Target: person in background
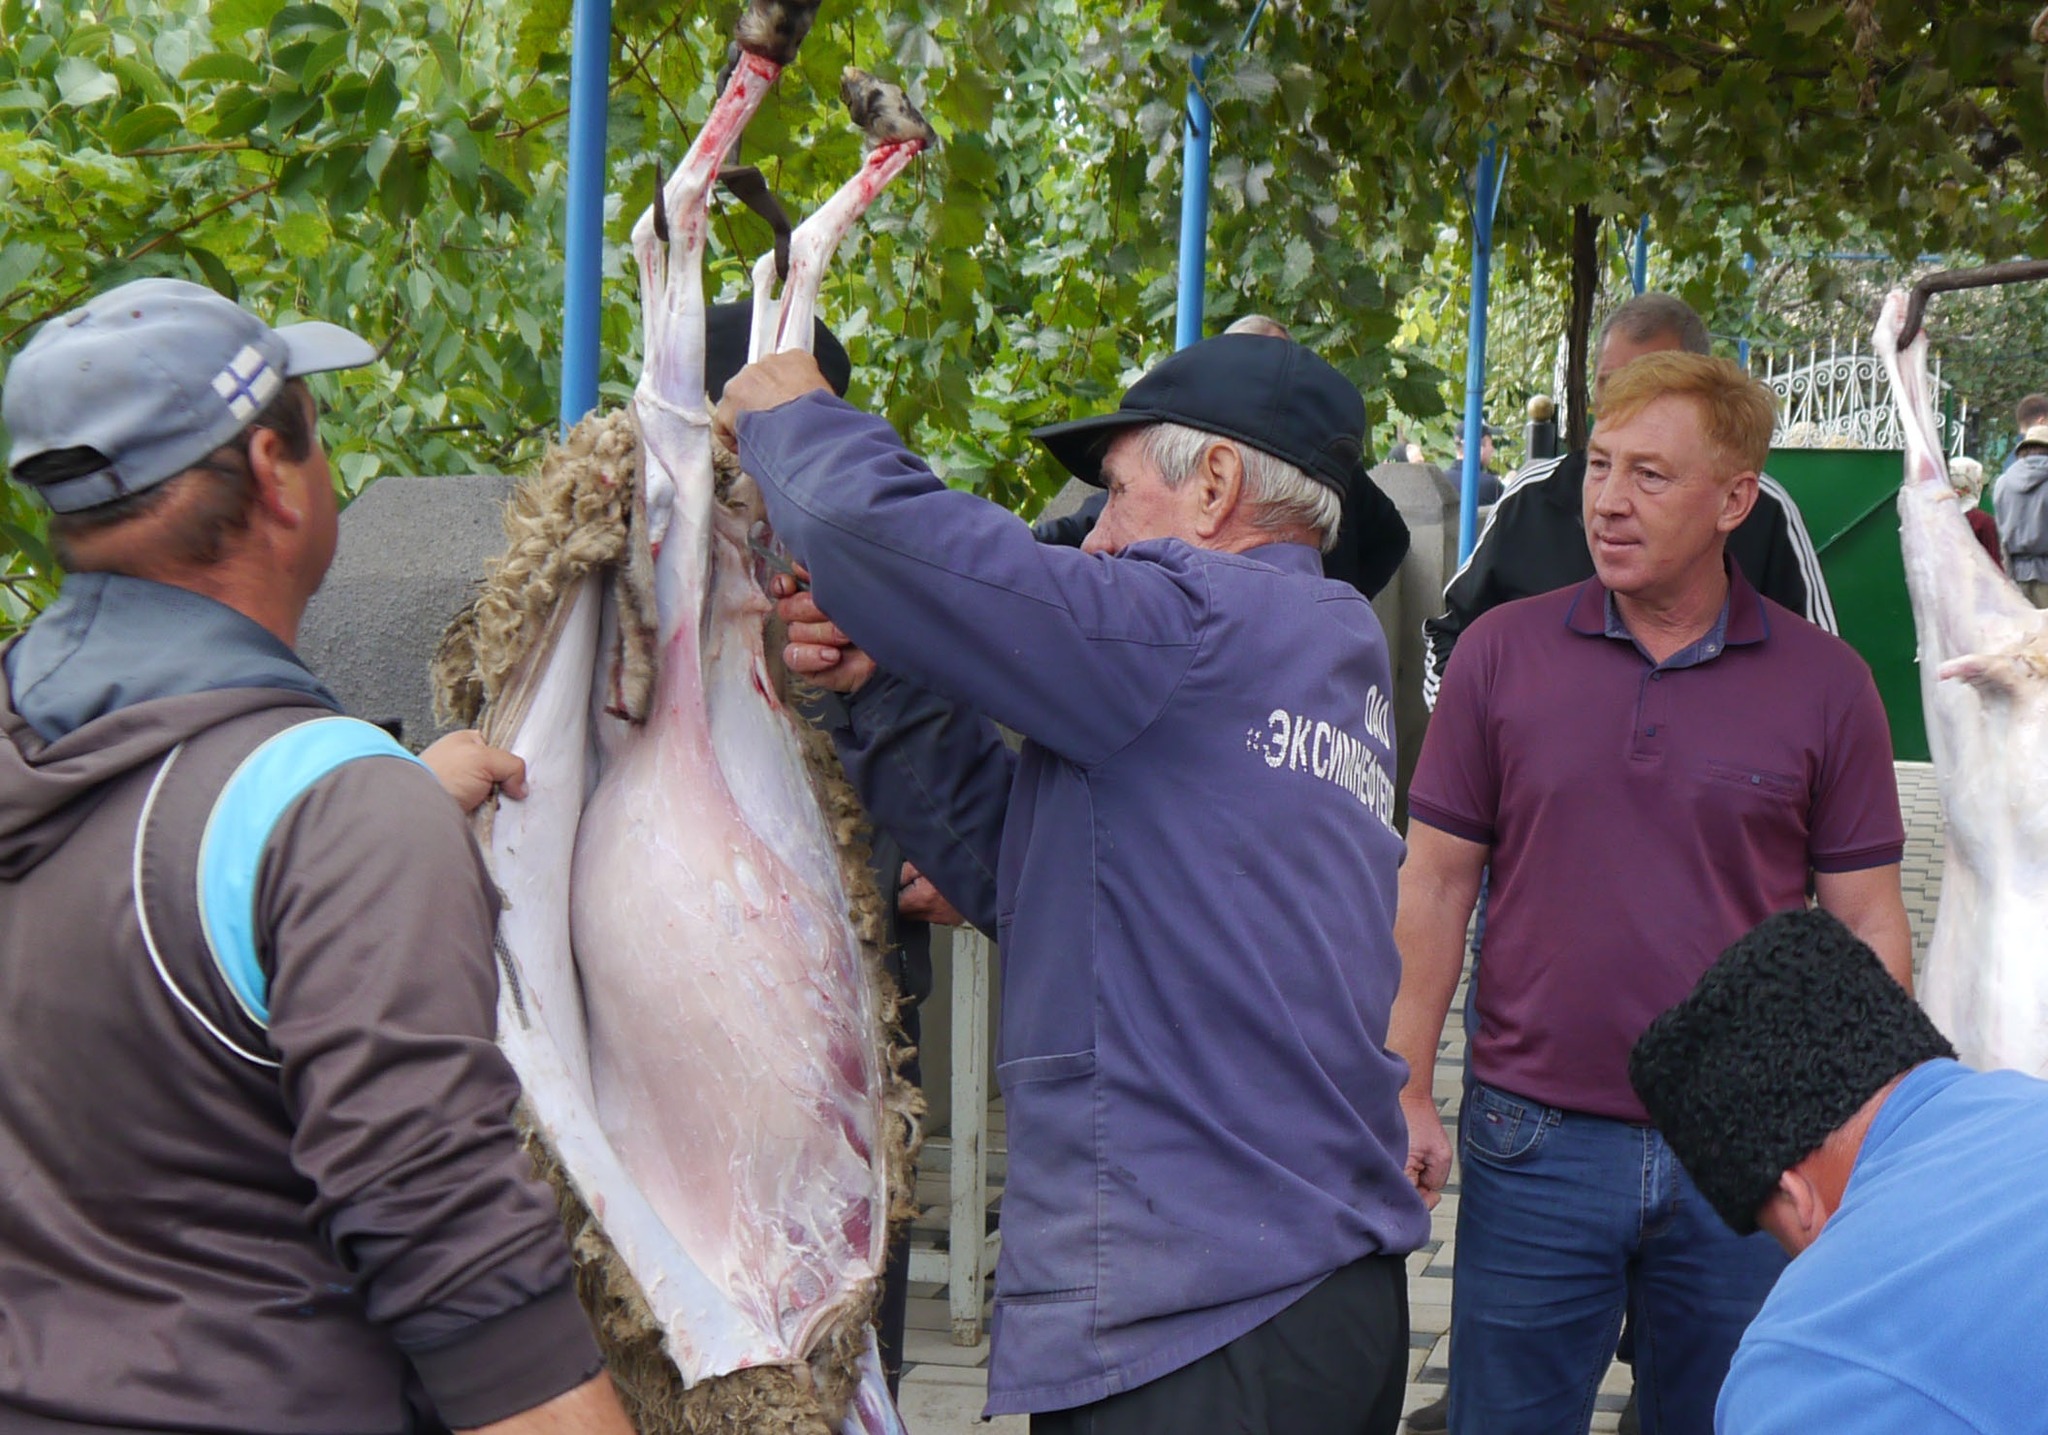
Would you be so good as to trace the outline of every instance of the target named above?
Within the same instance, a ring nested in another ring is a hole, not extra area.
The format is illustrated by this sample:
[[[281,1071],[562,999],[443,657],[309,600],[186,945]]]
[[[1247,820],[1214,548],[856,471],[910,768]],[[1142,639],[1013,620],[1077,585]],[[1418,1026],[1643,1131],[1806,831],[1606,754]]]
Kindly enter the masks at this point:
[[[1973,1072],[1867,944],[1826,911],[1796,910],[1769,918],[1730,947],[1685,999],[1651,1023],[1630,1054],[1630,1081],[1663,1138],[1731,1232],[1767,1231],[1793,1258],[1743,1336],[1720,1392],[1715,1424],[1720,1435],[1804,1435],[1844,1429],[1863,1435],[1998,1435],[2043,1429],[2048,1383],[2041,1353],[2048,1303],[2048,1083],[2015,1071]]]
[[[2023,431],[2012,462],[1996,481],[1993,492],[1994,512],[2007,573],[2035,608],[2048,607],[2048,421]]]
[[[1503,492],[1503,483],[1494,466],[1497,461],[1496,432],[1491,425],[1482,425],[1479,458],[1477,503],[1482,508],[1490,507],[1499,501]],[[1461,484],[1466,452],[1463,430],[1461,426],[1454,436],[1455,459],[1449,475],[1454,484]]]
[[[1995,518],[1980,506],[1986,481],[1983,466],[1978,460],[1963,455],[1950,458],[1948,469],[1951,482],[1971,530],[1994,564],[2004,571]]]
[[[1595,572],[1585,583],[1496,608],[1473,625],[1450,664],[1408,794],[1411,818],[1396,921],[1403,974],[1388,1045],[1408,1062],[1409,1172],[1426,1197],[1442,1190],[1453,1156],[1432,1092],[1437,1053],[1483,871],[1491,864],[1491,899],[1459,1134],[1462,1177],[1453,1281],[1449,1423],[1453,1435],[1543,1435],[1583,1427],[1627,1313],[1634,1315],[1641,1428],[1666,1435],[1704,1433],[1730,1353],[1784,1262],[1768,1242],[1735,1240],[1666,1157],[1627,1081],[1626,1053],[1650,1018],[1684,995],[1726,943],[1771,912],[1804,904],[1808,886],[1880,951],[1901,984],[1910,981],[1910,939],[1898,876],[1903,839],[1885,714],[1867,665],[1843,642],[1755,592],[1728,549],[1753,507],[1775,415],[1768,391],[1726,360],[1660,351],[1612,375],[1587,453],[1582,512]]]
[[[1585,581],[1594,572],[1580,513],[1587,454],[1582,450],[1530,463],[1511,476],[1468,557],[1445,587],[1443,614],[1425,620],[1424,698],[1433,708],[1448,661],[1460,636],[1478,617],[1498,605]],[[1744,524],[1728,539],[1729,552],[1756,591],[1832,633],[1836,619],[1816,552],[1791,495],[1767,475],[1759,475],[1757,500]],[[1676,349],[1705,356],[1711,348],[1705,324],[1689,306],[1670,294],[1647,293],[1624,302],[1606,317],[1597,335],[1593,409],[1597,418],[1603,389],[1613,375],[1642,355]]]

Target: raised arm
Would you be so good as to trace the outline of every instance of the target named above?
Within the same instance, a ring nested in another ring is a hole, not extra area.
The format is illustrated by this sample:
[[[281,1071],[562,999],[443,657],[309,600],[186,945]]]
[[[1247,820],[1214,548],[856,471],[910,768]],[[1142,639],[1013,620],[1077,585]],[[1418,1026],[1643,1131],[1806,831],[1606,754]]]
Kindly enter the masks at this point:
[[[848,776],[875,826],[893,837],[905,856],[972,925],[993,936],[998,906],[995,872],[1016,758],[987,720],[933,693],[880,672],[849,697],[826,693],[814,703],[818,720],[832,738]]]
[[[1081,766],[1091,766],[1123,747],[1155,719],[1191,665],[1208,589],[1200,571],[1130,556],[1111,558],[1038,544],[1026,525],[986,500],[946,488],[885,423],[814,390],[762,412],[746,413],[738,424],[742,465],[761,485],[778,538],[810,569],[819,605],[885,670],[995,719]],[[727,391],[727,404],[748,378],[765,364],[743,373]]]

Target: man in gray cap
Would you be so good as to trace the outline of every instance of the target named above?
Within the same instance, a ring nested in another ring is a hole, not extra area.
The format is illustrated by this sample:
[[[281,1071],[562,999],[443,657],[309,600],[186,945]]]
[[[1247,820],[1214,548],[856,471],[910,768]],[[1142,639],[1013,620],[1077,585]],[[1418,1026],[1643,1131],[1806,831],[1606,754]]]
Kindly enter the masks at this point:
[[[1655,1124],[1721,1219],[1741,1236],[1764,1228],[1794,1257],[1742,1337],[1719,1395],[1714,1428],[1722,1435],[1798,1435],[1851,1428],[1861,1435],[1971,1435],[2039,1430],[2048,1407],[2041,1344],[2048,1308],[2048,1083],[2014,1071],[1972,1072],[1871,950],[1828,912],[1800,910],[1773,916],[1729,947],[1687,998],[1650,1024],[1630,1055],[1630,1080]]]
[[[43,497],[67,577],[59,600],[0,655],[0,1222],[0,1427],[35,1432],[249,1429],[288,1435],[382,1435],[451,1428],[628,1430],[577,1298],[552,1194],[534,1178],[511,1117],[519,1085],[495,1045],[494,893],[459,811],[421,764],[378,729],[350,718],[291,649],[301,614],[334,554],[337,508],[306,375],[370,363],[370,345],[328,323],[273,328],[200,285],[155,278],[127,284],[44,326],[8,368],[3,398],[12,476]]]

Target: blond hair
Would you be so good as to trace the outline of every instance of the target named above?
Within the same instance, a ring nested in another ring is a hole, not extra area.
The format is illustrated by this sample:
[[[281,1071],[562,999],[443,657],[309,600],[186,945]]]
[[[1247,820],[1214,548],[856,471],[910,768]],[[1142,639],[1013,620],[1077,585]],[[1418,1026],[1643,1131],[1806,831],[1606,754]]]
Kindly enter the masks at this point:
[[[1601,400],[1598,422],[1607,425],[1625,422],[1655,401],[1666,397],[1692,399],[1709,444],[1739,472],[1761,472],[1767,460],[1777,414],[1770,391],[1733,362],[1720,358],[1680,351],[1658,351],[1637,359],[1608,378]]]

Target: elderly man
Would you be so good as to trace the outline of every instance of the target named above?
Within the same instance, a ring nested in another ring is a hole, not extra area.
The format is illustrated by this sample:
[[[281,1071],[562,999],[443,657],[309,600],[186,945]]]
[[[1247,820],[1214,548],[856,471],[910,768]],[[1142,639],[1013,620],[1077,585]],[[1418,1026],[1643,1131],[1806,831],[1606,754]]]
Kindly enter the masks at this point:
[[[2048,421],[2023,430],[2011,463],[1998,477],[1992,491],[1996,525],[2009,576],[2037,608],[2048,607]]]
[[[291,650],[300,617],[334,553],[337,507],[306,375],[370,362],[371,346],[331,324],[272,327],[201,286],[157,278],[127,284],[44,326],[7,370],[4,401],[13,476],[43,497],[68,576],[58,601],[0,656],[0,1228],[0,1426],[11,1432],[258,1430],[285,1435],[393,1435],[448,1425],[504,1432],[628,1431],[579,1303],[552,1193],[534,1177],[512,1119],[518,1082],[495,1046],[494,892],[455,803],[383,732],[349,718]],[[490,790],[486,748],[458,753],[466,801]]]
[[[1451,1429],[1500,1435],[1584,1429],[1625,1312],[1635,1316],[1642,1427],[1649,1432],[1705,1430],[1727,1358],[1783,1261],[1767,1242],[1735,1240],[1667,1158],[1626,1080],[1625,1054],[1649,1019],[1684,994],[1725,943],[1771,912],[1803,904],[1808,885],[1883,954],[1902,984],[1909,978],[1909,939],[1897,872],[1903,841],[1884,714],[1867,667],[1845,644],[1756,593],[1725,548],[1751,511],[1774,417],[1769,395],[1731,363],[1685,353],[1653,353],[1611,378],[1589,449],[1582,510],[1596,576],[1573,588],[1502,606],[1475,623],[1450,664],[1410,790],[1411,825],[1396,928],[1404,969],[1389,1045],[1409,1061],[1410,1173],[1426,1194],[1444,1185],[1452,1153],[1431,1096],[1435,1057],[1482,871],[1491,863],[1492,902],[1469,1042],[1452,1323]]]
[[[993,922],[1004,948],[1001,1064],[1010,1140],[988,1410],[1033,1413],[1033,1431],[1390,1432],[1397,1423],[1407,1362],[1404,1254],[1427,1233],[1422,1201],[1401,1176],[1400,1065],[1383,1048],[1397,975],[1390,925],[1400,842],[1391,825],[1393,756],[1385,641],[1363,596],[1318,572],[1361,446],[1364,408],[1355,387],[1306,350],[1282,339],[1230,334],[1182,350],[1134,385],[1116,412],[1039,433],[1074,473],[1109,490],[1085,551],[1042,545],[1008,513],[940,484],[886,426],[829,397],[803,355],[779,355],[734,379],[718,416],[763,489],[778,535],[814,577],[816,605],[838,628],[793,633],[793,664],[852,687],[870,663],[960,704],[959,782],[990,784],[1006,807],[998,852],[974,854],[995,872]],[[1027,739],[1015,756],[971,710],[1004,722]]]
[[[2048,1083],[2013,1071],[1974,1072],[1956,1062],[1951,1046],[1856,936],[1823,911],[1777,915],[1733,945],[1686,1000],[1653,1022],[1632,1053],[1630,1076],[1651,1117],[1708,1200],[1734,1231],[1767,1230],[1794,1258],[1739,1345],[1720,1397],[1716,1426],[1723,1435],[1801,1435],[1850,1428],[1862,1435],[1972,1435],[2040,1429],[2048,1402],[2041,1345],[2048,1303]]]
[[[1584,581],[1592,572],[1580,509],[1587,453],[1576,451],[1531,463],[1510,476],[1471,553],[1444,590],[1445,613],[1425,621],[1424,696],[1433,707],[1447,662],[1463,631],[1494,606]],[[1832,632],[1836,621],[1817,555],[1791,495],[1766,475],[1758,474],[1756,500],[1747,519],[1728,537],[1728,551],[1756,591]],[[1705,355],[1711,351],[1708,330],[1695,311],[1674,296],[1649,292],[1622,303],[1604,319],[1596,341],[1595,413],[1609,377],[1643,354],[1675,350]]]
[[[1360,465],[1344,486],[1343,507],[1335,541],[1325,546],[1321,567],[1325,576],[1349,582],[1371,599],[1377,597],[1397,573],[1411,546],[1411,536],[1398,507],[1368,474],[1362,457]],[[1107,495],[1097,494],[1083,501],[1074,512],[1057,518],[1041,518],[1032,529],[1041,542],[1081,547],[1100,514]],[[1245,334],[1290,340],[1293,334],[1277,320],[1262,314],[1247,314],[1229,324],[1224,334]]]

